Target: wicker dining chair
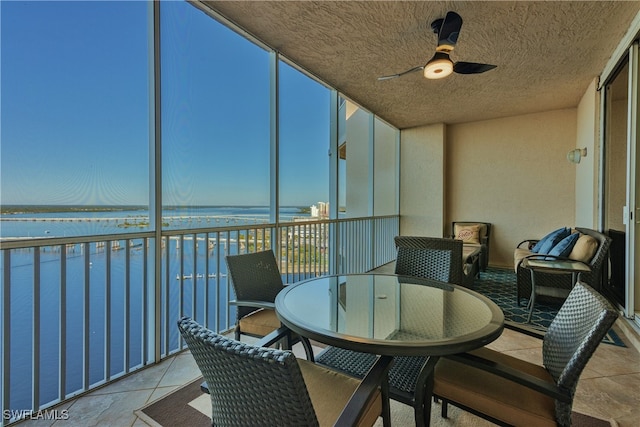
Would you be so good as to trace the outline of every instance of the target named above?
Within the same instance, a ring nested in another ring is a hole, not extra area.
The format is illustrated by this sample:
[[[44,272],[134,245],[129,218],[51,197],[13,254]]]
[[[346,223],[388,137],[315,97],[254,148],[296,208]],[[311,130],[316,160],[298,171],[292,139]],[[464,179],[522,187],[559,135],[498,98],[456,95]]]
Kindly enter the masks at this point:
[[[462,241],[453,239],[415,236],[396,236],[394,240],[397,248],[397,255],[395,273],[399,275],[425,278],[456,284],[461,284],[463,275],[462,268]],[[425,406],[426,390],[426,382],[418,383],[419,375],[424,364],[428,361],[428,357],[418,356],[397,356],[389,373],[389,394],[390,398],[413,407],[416,425],[420,425],[430,418]],[[318,363],[331,368],[336,369],[361,379],[375,361],[375,355],[328,346],[315,359]]]
[[[281,339],[287,332],[285,327],[272,332],[255,345],[246,344],[217,334],[205,328],[190,318],[184,317],[177,322],[179,330],[204,377],[203,389],[210,394],[212,413],[212,425],[219,426],[372,426],[382,414],[384,427],[391,425],[386,380],[392,357],[380,357],[362,381],[320,366],[303,359],[298,359],[289,351],[266,347]]]
[[[282,326],[275,312],[275,299],[277,295],[284,287],[281,274],[278,267],[273,250],[267,250],[252,253],[226,256],[227,270],[237,299],[228,302],[237,307],[236,314],[235,339],[240,341],[241,335],[245,335],[260,338],[266,335]],[[291,334],[283,338],[283,345],[285,349],[289,349],[297,342],[302,342],[308,360],[314,361],[313,351],[308,339]]]
[[[280,272],[273,251],[268,250],[252,253],[226,256],[227,270],[237,299],[229,302],[237,307],[236,316],[235,339],[239,341],[242,334],[254,337],[262,337],[281,326],[280,322],[275,313],[275,299],[278,293],[284,286]]]
[[[607,300],[586,284],[578,281],[544,335],[542,348],[543,366],[535,364],[486,348],[463,354],[441,358],[435,368],[434,395],[442,400],[442,416],[446,418],[448,402],[500,425],[555,426],[569,426],[571,422],[572,405],[577,384],[581,373],[597,347],[619,315]]]
[[[395,273],[401,275],[425,278],[450,283],[463,285],[463,278],[462,241],[453,239],[417,236],[396,236],[394,239],[397,250]]]

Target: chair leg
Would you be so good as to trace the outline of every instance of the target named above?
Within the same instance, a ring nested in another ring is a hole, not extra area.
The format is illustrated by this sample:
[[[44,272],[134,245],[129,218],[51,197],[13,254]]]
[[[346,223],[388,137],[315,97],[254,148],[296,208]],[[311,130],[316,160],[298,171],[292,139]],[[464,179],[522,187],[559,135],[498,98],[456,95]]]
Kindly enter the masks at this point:
[[[446,419],[447,417],[448,419],[448,401],[447,401],[443,399],[442,401],[441,410],[441,417]]]
[[[431,410],[431,402],[433,398],[434,376],[434,370],[439,357],[435,356],[429,356],[423,365],[416,381],[416,385],[414,393],[414,414],[416,426],[430,426]]]
[[[315,362],[315,359],[312,347],[308,338],[304,337],[300,337],[301,342],[304,348],[307,359],[307,360],[311,362]]]
[[[386,372],[384,378],[380,386],[382,403],[382,413],[383,427],[391,427],[390,407],[389,386],[388,367]]]
[[[206,382],[206,381],[201,383],[200,388],[203,393],[210,394],[210,391],[208,385]]]

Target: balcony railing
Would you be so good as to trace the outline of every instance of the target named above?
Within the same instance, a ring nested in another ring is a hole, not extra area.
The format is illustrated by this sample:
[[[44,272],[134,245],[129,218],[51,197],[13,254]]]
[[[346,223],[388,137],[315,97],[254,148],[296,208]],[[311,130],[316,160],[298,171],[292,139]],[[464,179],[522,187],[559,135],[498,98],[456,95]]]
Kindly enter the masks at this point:
[[[399,233],[398,216],[379,217],[163,231],[158,243],[154,233],[141,233],[62,238],[4,241],[0,250],[2,271],[1,363],[2,425],[10,424],[32,411],[38,411],[77,396],[155,362],[185,348],[174,324],[181,315],[190,315],[214,331],[225,332],[234,327],[235,307],[228,305],[234,294],[228,282],[224,257],[229,254],[247,253],[272,248],[276,254],[285,284],[327,274],[364,272],[393,260],[395,256],[393,237]],[[161,246],[159,259],[154,258],[156,243]]]

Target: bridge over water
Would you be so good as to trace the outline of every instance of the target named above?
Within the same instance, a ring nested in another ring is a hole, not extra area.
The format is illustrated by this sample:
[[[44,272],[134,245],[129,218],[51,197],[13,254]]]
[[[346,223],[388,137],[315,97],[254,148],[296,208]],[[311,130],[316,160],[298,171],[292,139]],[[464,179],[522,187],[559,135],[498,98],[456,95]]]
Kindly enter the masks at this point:
[[[1,216],[0,221],[17,222],[88,222],[126,222],[130,223],[145,222],[149,222],[149,217],[145,216],[135,217],[25,217]],[[168,216],[162,217],[162,221],[197,222],[211,222],[212,220],[217,222],[224,221],[228,223],[240,221],[249,222],[266,222],[269,220],[262,217],[250,216],[243,216],[227,215],[223,216],[217,215],[209,216]]]

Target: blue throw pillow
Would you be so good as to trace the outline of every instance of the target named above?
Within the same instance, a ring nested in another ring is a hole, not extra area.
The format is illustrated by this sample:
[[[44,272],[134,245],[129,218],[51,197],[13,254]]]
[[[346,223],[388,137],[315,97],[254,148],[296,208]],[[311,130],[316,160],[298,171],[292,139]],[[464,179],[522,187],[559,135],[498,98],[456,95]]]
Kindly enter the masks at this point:
[[[548,253],[548,255],[553,255],[566,258],[571,252],[580,235],[579,233],[573,233],[563,239],[554,246]]]
[[[566,237],[570,234],[570,228],[563,227],[552,232],[543,237],[531,250],[535,253],[546,254],[560,241]]]

